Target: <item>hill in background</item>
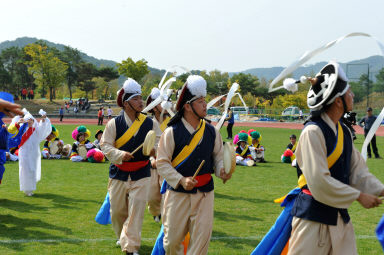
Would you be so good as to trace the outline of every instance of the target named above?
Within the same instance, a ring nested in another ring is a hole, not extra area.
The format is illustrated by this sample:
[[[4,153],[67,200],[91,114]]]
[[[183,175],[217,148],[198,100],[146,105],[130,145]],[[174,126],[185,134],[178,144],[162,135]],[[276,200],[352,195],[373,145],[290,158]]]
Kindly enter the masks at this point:
[[[377,75],[380,69],[384,67],[384,56],[372,56],[364,59],[356,60],[341,64],[347,75],[350,80],[358,80],[362,74],[367,74],[367,64],[369,64],[370,70],[370,78],[374,81],[376,80],[375,75]],[[253,68],[242,71],[242,73],[246,73],[254,75],[261,79],[272,80],[285,68],[283,67],[270,67],[266,68]],[[327,62],[319,62],[314,64],[305,66],[299,68],[293,73],[293,77],[297,79],[304,75],[315,75]],[[34,43],[40,39],[35,38],[26,37],[22,37],[12,41],[5,41],[0,43],[0,52],[4,49],[14,46],[23,47],[30,43]],[[116,62],[111,60],[100,59],[90,56],[85,53],[81,52],[84,61],[89,62],[97,66],[97,67],[104,66],[116,67]],[[55,43],[42,39],[48,46],[55,47],[60,50],[64,49],[65,45]],[[149,67],[150,72],[154,75],[164,75],[165,70]],[[122,84],[125,78],[121,77],[118,82]],[[230,76],[240,72],[230,72]]]

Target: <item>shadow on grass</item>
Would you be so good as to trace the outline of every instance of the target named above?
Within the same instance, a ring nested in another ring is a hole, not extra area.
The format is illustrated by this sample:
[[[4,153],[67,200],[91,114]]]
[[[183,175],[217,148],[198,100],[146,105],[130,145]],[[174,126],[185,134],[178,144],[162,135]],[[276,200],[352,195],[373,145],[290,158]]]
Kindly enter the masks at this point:
[[[153,246],[145,245],[141,245],[140,250],[139,249],[140,254],[151,254],[152,252]]]
[[[21,251],[28,240],[35,239],[43,240],[44,239],[52,239],[56,240],[58,239],[62,239],[62,237],[48,233],[53,230],[60,231],[64,233],[62,234],[68,235],[72,234],[71,229],[65,227],[61,227],[42,221],[39,219],[34,219],[20,218],[12,215],[6,214],[8,215],[0,215],[0,238],[13,241],[10,243],[4,242],[0,242],[0,245],[16,250]]]
[[[256,238],[250,238],[234,237],[223,232],[213,230],[212,235],[211,242],[223,243],[226,247],[233,249],[242,250],[246,250],[250,249],[249,254],[258,244],[259,244],[260,240]],[[248,247],[253,247],[251,249]]]
[[[34,204],[27,203],[19,201],[4,199],[0,199],[0,207],[4,207],[3,208],[15,211],[25,212],[44,211],[48,210],[48,207],[45,207]]]
[[[250,198],[237,196],[233,196],[219,193],[215,192],[215,198],[224,199],[240,201],[241,200],[253,203],[271,203],[271,200],[262,199],[254,198]]]
[[[89,202],[97,204],[101,204],[101,202],[99,201],[93,200],[79,199],[71,197],[68,197],[56,194],[50,193],[38,193],[34,195],[34,197],[39,198],[46,199],[51,201],[55,207],[69,209],[73,207],[77,208],[76,207],[75,205],[81,203],[87,203]]]
[[[240,220],[251,221],[264,221],[260,218],[259,218],[247,215],[241,215],[233,213],[228,213],[220,211],[216,211],[215,209],[214,214],[214,218],[215,218],[228,222],[236,222]]]

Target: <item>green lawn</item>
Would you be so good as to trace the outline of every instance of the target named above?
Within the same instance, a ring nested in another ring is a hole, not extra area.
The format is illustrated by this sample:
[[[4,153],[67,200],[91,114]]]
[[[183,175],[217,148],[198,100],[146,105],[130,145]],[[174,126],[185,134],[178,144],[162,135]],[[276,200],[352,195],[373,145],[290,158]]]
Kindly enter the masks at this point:
[[[108,177],[108,164],[73,163],[68,160],[42,160],[42,178],[33,197],[27,197],[19,190],[18,173],[18,163],[6,163],[6,171],[0,189],[0,246],[1,254],[122,254],[119,248],[115,248],[115,238],[111,226],[103,226],[96,223],[94,218],[105,196]],[[249,254],[269,229],[281,211],[279,205],[273,203],[273,199],[280,197],[295,187],[297,180],[295,169],[286,164],[280,163],[280,156],[289,142],[289,135],[293,133],[300,135],[298,130],[258,128],[263,137],[262,143],[266,148],[266,163],[253,167],[237,167],[232,179],[224,185],[216,178],[215,187],[215,220],[209,254]],[[381,217],[383,207],[367,210],[362,208],[358,203],[354,203],[350,211],[357,238],[358,253],[363,254],[381,254],[381,248],[374,235],[375,226]],[[150,254],[153,244],[161,226],[154,222],[148,212],[143,223],[141,254]],[[384,160],[372,159],[367,162],[374,174],[384,181],[384,173],[380,166]],[[75,125],[58,126],[62,138],[67,143],[72,143],[71,133]],[[384,138],[378,137],[379,150],[384,156]],[[355,145],[360,149],[364,138],[360,135]],[[99,128],[95,125],[89,127],[93,134]],[[236,131],[247,128],[235,127]],[[226,138],[226,132],[223,127],[222,132]]]

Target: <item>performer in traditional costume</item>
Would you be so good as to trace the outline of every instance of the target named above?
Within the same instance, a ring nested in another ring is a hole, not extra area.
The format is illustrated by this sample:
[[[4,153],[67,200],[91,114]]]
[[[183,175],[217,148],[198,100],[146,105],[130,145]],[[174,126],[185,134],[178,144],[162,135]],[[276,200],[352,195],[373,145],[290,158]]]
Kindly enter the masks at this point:
[[[236,150],[236,164],[246,166],[252,166],[254,165],[253,159],[251,154],[251,150],[249,148],[248,141],[249,135],[248,137],[247,133],[239,133],[238,136],[238,138]],[[252,164],[248,163],[249,162],[253,162]]]
[[[87,156],[87,152],[96,147],[87,139],[89,138],[91,134],[89,130],[84,126],[82,125],[74,129],[72,133],[72,137],[75,141],[72,146],[72,151],[70,156],[70,160],[73,162],[77,162],[86,161],[87,159],[86,154]]]
[[[117,103],[123,110],[122,114],[108,122],[101,139],[101,147],[111,164],[109,170],[109,181],[108,188],[110,200],[112,226],[119,241],[122,250],[128,254],[138,254],[141,242],[141,229],[144,216],[150,181],[150,166],[149,156],[144,156],[143,151],[139,150],[132,155],[131,153],[139,146],[143,143],[146,136],[149,131],[159,128],[151,119],[140,113],[143,109],[143,101],[141,95],[141,87],[137,82],[130,78],[125,81],[122,89],[118,91]]]
[[[264,147],[260,142],[262,138],[261,134],[257,131],[252,131],[250,134],[251,139],[252,137],[252,143],[250,147],[252,157],[255,162],[259,162],[263,163],[266,162],[264,158],[265,147],[264,149]]]
[[[41,109],[39,113],[43,116],[39,123],[28,111],[24,116],[24,120],[28,123],[28,128],[23,135],[19,147],[19,170],[20,190],[24,192],[28,196],[32,196],[35,189],[36,191],[36,184],[41,178],[41,165],[40,142],[44,140],[51,132],[52,129],[50,121],[46,116],[46,113],[43,111]]]
[[[204,120],[206,114],[206,82],[201,76],[191,75],[187,79],[178,98],[176,107],[177,113],[171,120],[161,137],[158,148],[156,164],[160,175],[166,179],[167,185],[163,206],[164,246],[166,254],[183,254],[182,242],[189,231],[190,239],[187,254],[197,254],[202,255],[207,253],[213,225],[213,214],[214,188],[211,173],[225,181],[231,178],[231,174],[225,174],[223,166],[223,143],[220,133],[212,126]],[[195,178],[192,177],[204,159],[205,162]]]
[[[296,153],[297,167],[301,191],[298,195],[292,209],[292,232],[289,247],[288,254],[357,254],[354,233],[347,208],[356,200],[365,208],[375,207],[382,203],[378,196],[384,196],[384,185],[374,176],[369,172],[365,162],[360,153],[354,146],[351,133],[347,126],[341,121],[342,116],[353,109],[353,94],[345,74],[340,65],[335,62],[330,62],[313,78],[309,79],[312,85],[308,93],[307,102],[311,112],[310,120],[306,122],[305,127],[300,136],[300,141],[297,146]]]
[[[155,155],[150,157],[151,163],[151,178],[149,190],[148,195],[148,209],[151,214],[156,222],[159,222],[161,218],[162,200],[163,196],[160,193],[161,186],[163,182],[164,178],[159,175],[156,166],[156,159]],[[156,130],[157,135],[160,137],[162,133],[165,129],[169,123],[170,117],[168,113],[162,106],[163,102],[158,104],[148,112],[153,114],[152,122],[156,122],[160,129]],[[147,106],[156,99],[160,96],[160,90],[156,87],[152,89],[150,94],[147,99],[146,104]],[[166,101],[163,103],[171,103],[171,102]]]
[[[62,156],[60,152],[62,151],[64,144],[64,143],[59,137],[59,132],[53,124],[52,126],[52,130],[50,134],[46,137],[46,140],[43,147],[42,154],[43,158],[46,159],[60,159]],[[55,146],[59,147],[57,148],[58,150],[52,151],[52,147],[56,147]]]

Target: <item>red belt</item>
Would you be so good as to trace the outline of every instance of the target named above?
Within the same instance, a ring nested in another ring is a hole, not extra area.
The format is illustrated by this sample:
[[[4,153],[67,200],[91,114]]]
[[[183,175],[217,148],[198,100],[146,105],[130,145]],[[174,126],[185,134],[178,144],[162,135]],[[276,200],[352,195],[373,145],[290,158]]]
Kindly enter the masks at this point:
[[[196,187],[200,187],[205,185],[209,183],[212,178],[211,174],[202,174],[204,175],[199,175],[194,178],[199,182],[194,186]]]
[[[120,165],[114,164],[121,170],[127,172],[131,172],[136,171],[144,167],[148,164],[149,160],[144,161],[128,162],[124,162]]]
[[[310,193],[309,189],[302,189],[302,192],[308,195],[312,196],[311,191]]]

